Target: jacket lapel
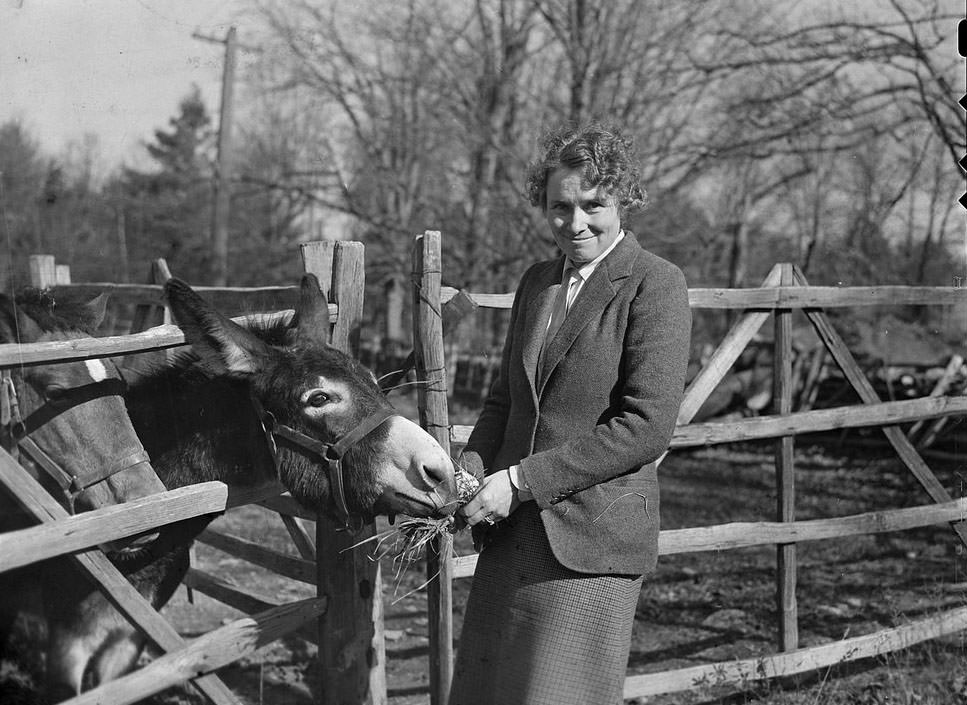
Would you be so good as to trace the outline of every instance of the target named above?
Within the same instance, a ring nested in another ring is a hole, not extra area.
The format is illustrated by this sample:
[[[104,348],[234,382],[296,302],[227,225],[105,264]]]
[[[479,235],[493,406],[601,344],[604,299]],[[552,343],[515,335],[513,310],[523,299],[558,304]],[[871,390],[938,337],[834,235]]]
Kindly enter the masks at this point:
[[[601,316],[604,309],[616,294],[621,281],[627,277],[640,249],[633,234],[626,230],[623,241],[599,264],[583,287],[554,339],[547,342],[547,348],[544,353],[543,364],[538,372],[536,388],[539,395],[551,372],[566,354],[582,330],[590,323]],[[553,305],[552,294],[548,306]],[[546,315],[550,312],[549,306]]]
[[[536,398],[536,381],[538,374],[537,367],[545,332],[563,272],[564,259],[562,257],[544,270],[536,284],[537,294],[532,305],[527,307],[523,330],[522,360],[526,374]]]

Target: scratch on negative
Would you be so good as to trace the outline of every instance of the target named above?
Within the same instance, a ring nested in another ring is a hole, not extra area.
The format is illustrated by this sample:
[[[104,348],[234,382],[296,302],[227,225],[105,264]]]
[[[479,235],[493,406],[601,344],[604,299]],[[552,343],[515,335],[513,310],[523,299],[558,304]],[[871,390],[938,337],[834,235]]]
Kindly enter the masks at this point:
[[[648,509],[648,498],[644,495],[638,492],[630,492],[621,495],[613,500],[600,514],[591,521],[595,523],[620,500],[626,497],[634,495],[639,497],[644,501],[646,515],[650,517]]]

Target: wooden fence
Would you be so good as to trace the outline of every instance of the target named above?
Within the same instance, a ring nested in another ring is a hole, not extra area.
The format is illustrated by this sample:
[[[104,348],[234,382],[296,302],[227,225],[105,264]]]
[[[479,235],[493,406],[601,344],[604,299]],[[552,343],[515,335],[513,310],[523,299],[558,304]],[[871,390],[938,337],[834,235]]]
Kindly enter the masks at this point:
[[[775,437],[777,484],[781,490],[778,520],[662,531],[658,548],[663,555],[771,544],[777,545],[777,583],[782,606],[777,619],[778,653],[769,656],[629,677],[624,691],[627,698],[685,690],[708,681],[724,684],[801,673],[835,663],[876,655],[967,628],[967,609],[954,610],[880,632],[807,649],[797,649],[796,543],[949,523],[964,542],[967,500],[950,497],[897,424],[915,422],[915,430],[967,411],[967,397],[933,397],[882,403],[823,312],[832,306],[953,304],[967,300],[966,289],[920,287],[812,288],[793,266],[777,265],[758,289],[691,289],[689,295],[692,307],[739,310],[743,312],[686,391],[671,450]],[[34,509],[40,526],[0,537],[0,571],[58,555],[68,555],[102,587],[113,603],[166,654],[134,674],[68,702],[134,702],[188,677],[215,704],[239,702],[213,672],[282,635],[294,633],[319,645],[322,702],[383,703],[387,702],[379,566],[363,549],[343,550],[363,537],[334,532],[331,523],[301,508],[276,485],[240,493],[213,482],[72,517],[28,479],[11,457],[0,453],[0,485]],[[133,589],[95,546],[178,520],[254,502],[279,515],[291,535],[299,559],[210,528],[198,540],[288,578],[317,587],[317,598],[279,606],[193,568],[185,584],[251,616],[216,630],[188,645]],[[795,521],[794,436],[805,432],[880,425],[903,461],[936,502],[926,506],[811,521]],[[415,363],[417,367],[420,421],[446,450],[459,451],[471,429],[450,425],[444,333],[457,319],[477,306],[509,309],[514,294],[475,294],[443,288],[440,233],[428,232],[416,239],[413,258]],[[185,342],[180,330],[168,324],[159,301],[160,285],[169,274],[159,260],[147,285],[73,284],[136,305],[131,335],[28,346],[0,346],[0,366],[113,356],[161,355]],[[775,331],[774,414],[725,423],[689,423],[759,329],[772,317]],[[791,413],[791,313],[803,309],[830,355],[863,401],[862,405]],[[453,557],[450,537],[441,541],[427,560],[428,582],[431,702],[445,704],[453,666],[452,581],[473,575],[476,555]],[[303,265],[329,287],[334,343],[355,352],[362,306],[363,248],[357,243],[310,243],[303,248]],[[295,286],[246,289],[196,287],[225,311],[290,309],[298,295]],[[52,258],[35,258],[31,263],[41,285],[56,282],[57,270]],[[318,618],[318,631],[306,625]]]
[[[218,482],[204,483],[72,517],[0,448],[0,485],[37,518],[38,526],[0,536],[0,572],[57,556],[69,556],[99,587],[107,597],[164,655],[137,671],[65,702],[75,705],[98,702],[133,703],[187,679],[212,702],[218,705],[239,704],[239,699],[213,672],[290,633],[318,645],[321,700],[325,702],[385,703],[385,651],[382,638],[379,565],[360,550],[344,550],[376,531],[371,525],[355,536],[336,531],[332,521],[304,510],[276,483],[240,491]],[[290,579],[317,586],[317,597],[277,605],[193,567],[185,578],[185,585],[250,615],[187,643],[135,590],[96,546],[182,520],[253,503],[279,514],[293,541],[300,559],[210,528],[198,540]],[[0,368],[60,361],[123,356],[134,365],[140,355],[163,355],[186,342],[179,328],[170,324],[161,299],[161,284],[170,276],[163,261],[153,263],[151,284],[69,284],[69,271],[47,256],[31,257],[32,283],[36,286],[64,285],[96,294],[108,290],[116,302],[135,304],[131,334],[32,345],[0,345]],[[362,310],[364,266],[362,244],[350,242],[318,242],[302,245],[303,270],[316,274],[328,294],[333,345],[355,353]],[[298,298],[298,286],[246,289],[195,287],[226,313],[292,309]]]
[[[689,289],[690,306],[743,312],[686,390],[670,450],[758,439],[775,439],[775,468],[779,499],[776,522],[737,523],[662,531],[659,540],[660,555],[699,551],[717,551],[771,544],[777,545],[777,654],[628,677],[624,686],[626,699],[687,690],[704,683],[743,684],[759,679],[793,675],[839,663],[886,653],[918,642],[967,629],[967,608],[955,609],[897,627],[810,648],[798,648],[797,543],[949,523],[962,542],[967,544],[967,498],[953,499],[897,424],[923,422],[967,413],[967,396],[935,396],[883,403],[824,312],[827,308],[878,305],[951,305],[967,301],[967,288],[905,287],[813,287],[793,264],[777,264],[757,289]],[[899,458],[925,489],[934,503],[924,506],[810,521],[795,521],[794,439],[798,433],[880,426]],[[456,456],[472,428],[449,424],[442,324],[456,296],[465,311],[467,299],[482,307],[511,308],[514,294],[474,294],[441,287],[441,234],[429,231],[416,238],[413,257],[415,355],[420,394],[419,403],[422,422]],[[690,423],[701,406],[759,330],[771,317],[774,327],[773,414],[729,422]],[[792,413],[792,312],[802,310],[830,355],[863,403],[857,405]],[[427,576],[440,575],[430,583],[429,599],[431,703],[446,704],[453,664],[452,580],[473,576],[477,555],[453,556],[452,538],[441,539],[427,561]]]

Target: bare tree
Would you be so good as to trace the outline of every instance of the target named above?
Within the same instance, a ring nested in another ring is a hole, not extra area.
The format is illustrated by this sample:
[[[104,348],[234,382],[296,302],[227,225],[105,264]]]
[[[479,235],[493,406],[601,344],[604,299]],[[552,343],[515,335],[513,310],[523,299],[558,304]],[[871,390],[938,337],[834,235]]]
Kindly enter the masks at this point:
[[[772,10],[772,22],[759,24],[754,31],[732,24],[716,32],[718,37],[741,50],[737,55],[711,62],[696,58],[695,64],[707,72],[710,79],[725,79],[757,86],[758,96],[735,93],[726,106],[745,123],[744,138],[733,142],[730,149],[784,151],[787,138],[794,134],[825,134],[825,149],[847,150],[864,141],[870,132],[882,134],[915,121],[927,125],[947,147],[955,162],[964,151],[967,121],[956,100],[964,92],[961,63],[950,45],[952,36],[944,31],[961,17],[952,0],[880,0],[872,5],[841,4],[837,9],[825,9],[819,19],[804,18],[791,12],[791,4],[764,3],[764,14]],[[786,14],[775,14],[777,6],[786,9]]]

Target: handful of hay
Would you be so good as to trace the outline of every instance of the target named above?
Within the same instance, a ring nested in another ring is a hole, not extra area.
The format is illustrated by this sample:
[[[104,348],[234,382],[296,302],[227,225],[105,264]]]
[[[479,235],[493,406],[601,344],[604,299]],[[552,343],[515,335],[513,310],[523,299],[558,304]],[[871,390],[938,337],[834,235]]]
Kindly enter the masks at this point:
[[[374,541],[376,545],[372,554],[372,560],[379,560],[388,556],[392,557],[398,580],[402,577],[402,573],[409,565],[423,556],[427,546],[437,537],[447,533],[454,534],[457,530],[456,518],[452,516],[441,519],[408,517],[400,521],[396,525],[361,542],[355,546]],[[458,468],[455,473],[459,505],[464,505],[471,499],[478,489],[480,483],[474,475]]]

